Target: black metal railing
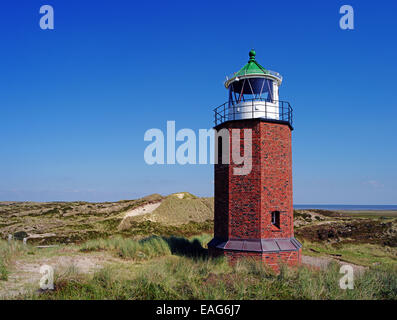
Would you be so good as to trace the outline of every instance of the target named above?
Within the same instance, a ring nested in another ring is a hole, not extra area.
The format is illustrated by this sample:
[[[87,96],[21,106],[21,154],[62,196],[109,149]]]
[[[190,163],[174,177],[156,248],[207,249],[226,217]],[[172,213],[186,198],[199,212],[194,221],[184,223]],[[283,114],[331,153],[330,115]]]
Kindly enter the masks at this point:
[[[289,102],[272,100],[272,101],[259,98],[254,99],[246,99],[238,103],[227,102],[214,109],[214,120],[215,126],[227,121],[234,120],[239,120],[257,118],[265,119],[278,122],[288,123],[292,128],[293,118],[293,110]]]

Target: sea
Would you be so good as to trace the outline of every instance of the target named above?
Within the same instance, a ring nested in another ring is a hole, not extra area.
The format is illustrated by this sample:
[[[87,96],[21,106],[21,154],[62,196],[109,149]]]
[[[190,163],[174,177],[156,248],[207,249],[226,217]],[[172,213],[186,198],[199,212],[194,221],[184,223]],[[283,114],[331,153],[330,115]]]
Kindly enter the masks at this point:
[[[297,204],[299,205],[294,205],[294,209],[312,209],[335,210],[341,210],[364,211],[397,211],[397,205],[352,205],[334,204],[330,205],[324,204],[320,205],[316,204]]]

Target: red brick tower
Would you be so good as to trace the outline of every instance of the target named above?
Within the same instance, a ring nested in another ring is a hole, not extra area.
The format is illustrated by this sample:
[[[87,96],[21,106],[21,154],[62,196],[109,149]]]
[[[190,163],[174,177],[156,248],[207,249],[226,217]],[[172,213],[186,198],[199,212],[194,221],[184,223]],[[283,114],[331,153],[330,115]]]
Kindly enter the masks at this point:
[[[294,238],[293,223],[292,173],[291,133],[292,129],[292,109],[288,102],[278,100],[278,89],[282,81],[281,75],[263,68],[255,59],[255,51],[251,50],[248,64],[226,81],[225,86],[229,91],[229,101],[215,109],[215,128],[218,133],[217,144],[218,161],[215,165],[215,204],[214,237],[208,245],[210,256],[226,255],[232,262],[239,257],[253,257],[261,260],[278,271],[280,262],[295,266],[301,262],[301,244]],[[250,148],[252,153],[250,170],[243,174],[236,174],[236,168],[241,168],[242,164],[235,164],[232,157],[233,143],[233,131],[238,132],[236,128],[241,130],[235,136],[243,138],[237,144],[240,155],[244,155],[245,148]],[[244,131],[251,131],[251,141],[244,139]]]

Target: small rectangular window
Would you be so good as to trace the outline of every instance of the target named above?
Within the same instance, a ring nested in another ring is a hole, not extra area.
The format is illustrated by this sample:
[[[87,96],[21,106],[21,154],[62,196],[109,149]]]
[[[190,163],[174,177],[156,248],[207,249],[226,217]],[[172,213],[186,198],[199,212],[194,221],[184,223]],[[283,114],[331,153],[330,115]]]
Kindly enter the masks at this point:
[[[220,135],[218,138],[217,144],[218,148],[218,160],[217,164],[223,164],[222,161],[223,148],[221,147],[223,147],[222,142],[223,144],[223,139]]]
[[[278,211],[273,211],[271,214],[271,221],[272,225],[277,226],[275,227],[280,228],[280,212]]]

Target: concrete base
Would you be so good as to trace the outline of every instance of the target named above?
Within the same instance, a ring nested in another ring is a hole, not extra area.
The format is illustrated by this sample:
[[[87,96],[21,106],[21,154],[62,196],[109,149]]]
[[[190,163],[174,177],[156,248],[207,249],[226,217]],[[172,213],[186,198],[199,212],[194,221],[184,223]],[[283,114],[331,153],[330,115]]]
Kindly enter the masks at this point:
[[[280,270],[280,265],[285,264],[289,266],[296,266],[301,263],[302,255],[302,246],[295,238],[285,239],[273,239],[251,240],[237,240],[221,241],[215,238],[208,244],[209,254],[212,257],[225,256],[232,265],[240,258],[252,258],[260,261],[272,268],[276,272]],[[295,248],[282,250],[279,245],[278,251],[273,247],[271,251],[268,247],[273,243],[285,244],[289,243],[293,244]],[[254,245],[259,242],[263,245],[260,247]],[[241,243],[240,248],[238,243]],[[264,243],[268,246],[267,248],[264,244]]]

